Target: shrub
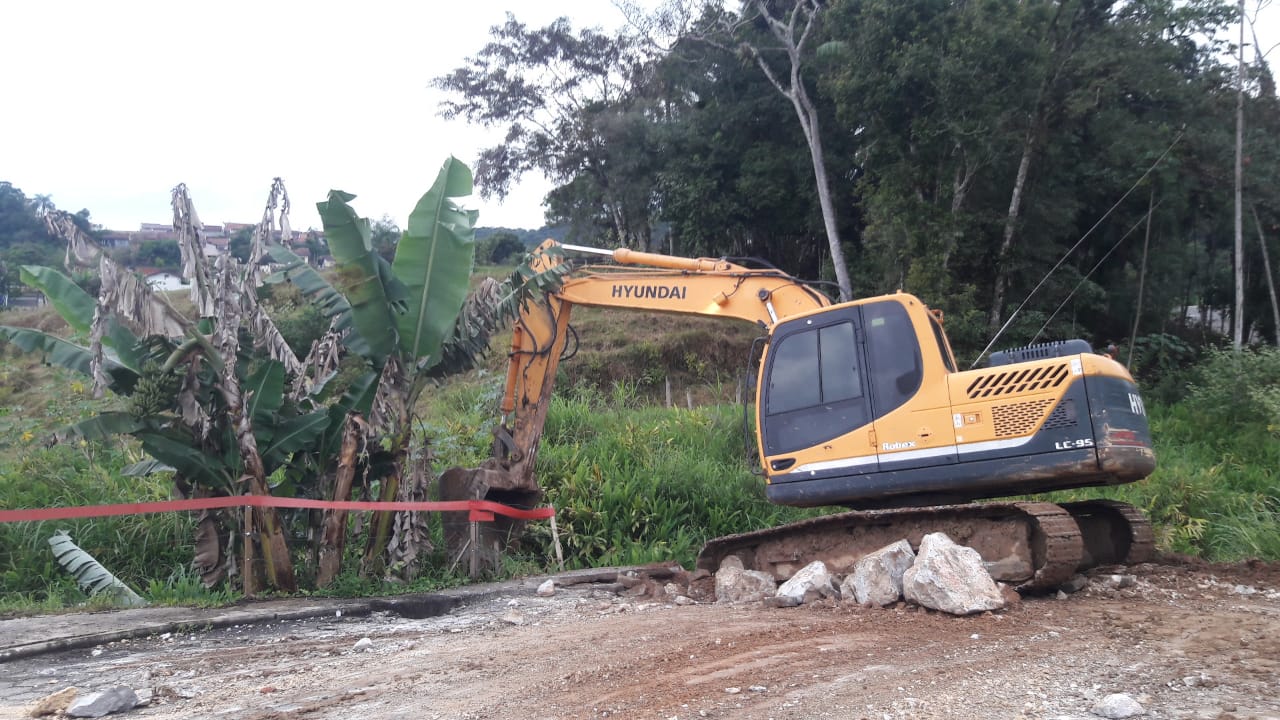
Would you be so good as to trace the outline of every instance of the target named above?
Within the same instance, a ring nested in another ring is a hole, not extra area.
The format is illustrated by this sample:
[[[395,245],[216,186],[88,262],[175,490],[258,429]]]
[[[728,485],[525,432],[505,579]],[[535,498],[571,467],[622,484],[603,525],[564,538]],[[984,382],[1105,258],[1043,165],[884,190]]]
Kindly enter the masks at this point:
[[[1261,423],[1274,433],[1280,433],[1280,349],[1274,348],[1244,350],[1238,353],[1225,350],[1211,351],[1197,367],[1188,400],[1189,407],[1215,421],[1237,424]]]

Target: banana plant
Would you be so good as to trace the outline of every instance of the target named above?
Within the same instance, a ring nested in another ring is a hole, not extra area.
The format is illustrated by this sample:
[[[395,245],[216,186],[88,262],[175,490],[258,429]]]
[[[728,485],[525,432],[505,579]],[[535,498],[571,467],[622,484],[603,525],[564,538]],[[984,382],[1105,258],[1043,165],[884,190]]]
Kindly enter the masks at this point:
[[[90,336],[87,346],[21,328],[0,328],[18,347],[45,353],[50,361],[93,377],[95,385],[126,397],[127,410],[103,414],[65,429],[65,433],[89,439],[132,434],[153,459],[136,467],[173,469],[179,489],[188,495],[290,492],[314,495],[329,479],[336,500],[348,499],[357,464],[384,500],[426,499],[426,452],[413,452],[411,426],[413,407],[432,377],[467,368],[484,352],[490,335],[536,290],[552,290],[562,269],[538,275],[525,266],[503,284],[488,280],[468,298],[476,213],[458,204],[472,189],[470,169],[450,157],[410,216],[409,226],[390,264],[371,249],[369,223],[351,208],[352,195],[335,190],[318,206],[337,269],[333,283],[282,245],[270,242],[274,210],[279,206],[282,235],[288,235],[288,198],[277,178],[252,245],[252,258],[268,257],[282,268],[264,282],[292,282],[331,319],[330,330],[301,361],[286,345],[252,290],[258,282],[256,262],[243,267],[226,255],[211,263],[197,251],[202,244],[200,224],[183,185],[174,190],[174,216],[199,318],[186,318],[113,262],[71,223],[55,217],[49,223],[68,241],[68,258],[97,267],[104,279],[102,296],[92,299],[59,271],[27,267],[23,280],[42,289],[76,334]],[[419,513],[377,513],[365,552],[366,570],[390,565],[411,569],[428,536]],[[280,520],[272,509],[255,510],[269,582],[280,590],[294,590],[294,574]],[[199,519],[197,547],[207,582],[231,567],[233,533],[206,516]],[[320,586],[336,576],[346,529],[345,512],[326,513]],[[326,387],[343,355],[360,357],[366,369],[337,394]],[[288,480],[273,487],[270,478]]]
[[[474,257],[475,211],[462,208],[457,199],[472,194],[471,170],[452,157],[444,162],[432,186],[409,215],[408,226],[390,264],[372,249],[369,220],[359,217],[350,204],[354,195],[332,190],[327,200],[317,204],[330,250],[338,265],[337,290],[349,303],[348,349],[364,358],[376,379],[369,424],[386,454],[379,494],[383,501],[426,498],[427,468],[421,463],[411,463],[411,411],[429,379],[427,370],[440,362],[445,342],[451,335],[467,295]],[[429,531],[419,514],[376,513],[362,563],[368,572],[383,564],[383,553],[390,544],[394,556],[384,559],[394,565],[408,565],[427,542]],[[322,298],[330,293],[320,286],[314,292]],[[397,537],[390,537],[394,523]]]

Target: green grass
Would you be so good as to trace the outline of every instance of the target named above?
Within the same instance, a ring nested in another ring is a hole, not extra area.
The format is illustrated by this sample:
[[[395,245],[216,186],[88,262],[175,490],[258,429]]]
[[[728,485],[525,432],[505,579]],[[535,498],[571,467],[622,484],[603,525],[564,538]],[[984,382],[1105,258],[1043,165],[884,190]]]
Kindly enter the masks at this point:
[[[546,501],[557,508],[557,521],[568,563],[575,567],[669,561],[691,566],[701,546],[712,537],[761,528],[813,515],[815,511],[802,511],[774,505],[765,500],[763,478],[752,474],[744,456],[741,408],[729,406],[707,406],[692,410],[649,407],[633,408],[607,407],[597,400],[559,396],[552,401],[539,460],[539,480],[546,493]],[[549,528],[538,523],[530,532],[542,557],[550,556]]]

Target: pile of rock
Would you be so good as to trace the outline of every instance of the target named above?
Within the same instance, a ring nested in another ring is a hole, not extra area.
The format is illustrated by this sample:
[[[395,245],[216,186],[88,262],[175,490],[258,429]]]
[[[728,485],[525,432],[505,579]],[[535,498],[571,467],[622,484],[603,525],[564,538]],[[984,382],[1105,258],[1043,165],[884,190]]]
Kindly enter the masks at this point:
[[[916,554],[906,540],[900,540],[862,558],[842,580],[831,574],[823,562],[816,561],[804,567],[779,587],[770,574],[746,569],[736,555],[725,558],[715,576],[715,595],[718,603],[762,602],[775,607],[795,606],[822,598],[832,598],[866,605],[885,606],[904,600],[928,608],[956,615],[965,615],[1004,608],[1011,589],[1003,589],[990,577],[977,550],[954,543],[944,532],[925,535]]]

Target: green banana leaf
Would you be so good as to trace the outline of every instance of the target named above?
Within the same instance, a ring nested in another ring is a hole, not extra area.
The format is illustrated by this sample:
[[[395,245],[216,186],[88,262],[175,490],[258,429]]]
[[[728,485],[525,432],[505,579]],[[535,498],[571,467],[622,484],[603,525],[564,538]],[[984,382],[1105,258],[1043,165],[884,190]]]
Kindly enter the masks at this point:
[[[120,472],[122,476],[129,477],[144,477],[155,473],[166,472],[170,473],[175,472],[174,468],[153,458],[149,458],[122,468]]]
[[[248,417],[255,421],[269,418],[280,410],[284,397],[285,371],[284,364],[278,361],[270,360],[264,362],[243,385],[242,390],[249,397]]]
[[[304,296],[308,297],[327,318],[339,316],[338,329],[343,331],[351,326],[351,308],[346,298],[329,284],[317,270],[299,256],[280,244],[272,243],[266,249],[267,253],[273,261],[285,266],[266,278],[265,282],[272,284],[287,282],[294,284]]]
[[[371,249],[369,221],[358,216],[348,203],[356,196],[341,191],[331,190],[327,201],[319,202],[317,206],[331,253],[338,265],[339,288],[350,304],[353,329],[346,337],[347,348],[371,361],[379,369],[395,347],[396,340],[390,304],[376,258]]]
[[[55,269],[41,266],[28,265],[21,268],[21,278],[24,283],[41,291],[61,317],[78,333],[90,333],[96,307],[96,300],[76,284],[72,279]],[[113,350],[118,361],[135,372],[139,372],[143,361],[137,348],[138,342],[137,336],[113,316],[108,318],[103,344]]]
[[[121,581],[103,566],[90,554],[77,546],[64,529],[47,539],[57,562],[68,572],[74,576],[82,590],[93,596],[103,594],[111,596],[121,605],[131,607],[142,607],[150,604]]]
[[[330,424],[329,410],[323,409],[304,415],[293,417],[280,424],[274,431],[271,445],[262,454],[264,461],[283,462],[289,454],[311,446]]]
[[[216,455],[205,453],[185,442],[167,436],[157,432],[139,432],[134,435],[141,443],[144,450],[155,459],[172,467],[186,479],[210,489],[221,489],[235,493],[233,478],[225,465],[215,466]]]
[[[60,433],[81,438],[88,441],[100,441],[110,439],[114,436],[132,434],[147,427],[146,423],[127,412],[114,412],[105,412],[93,417],[65,427]]]
[[[25,352],[41,352],[48,363],[78,372],[92,379],[91,364],[92,354],[88,349],[52,335],[31,329],[8,326],[0,326],[0,337],[6,338]],[[110,357],[104,357],[103,369],[111,379],[111,390],[118,392],[130,392],[137,380],[139,374]]]
[[[472,194],[472,173],[466,165],[451,157],[443,165],[434,184],[422,197],[409,217],[408,230],[398,246],[392,268],[396,276],[408,291],[407,312],[396,317],[400,349],[414,362],[427,358],[426,367],[439,363],[441,345],[453,332],[455,321],[467,295],[474,257],[476,211],[462,209],[453,199]]]
[[[69,278],[56,270],[41,266],[24,265],[19,269],[22,282],[43,292],[57,313],[78,333],[89,333],[96,308],[96,301]]]

